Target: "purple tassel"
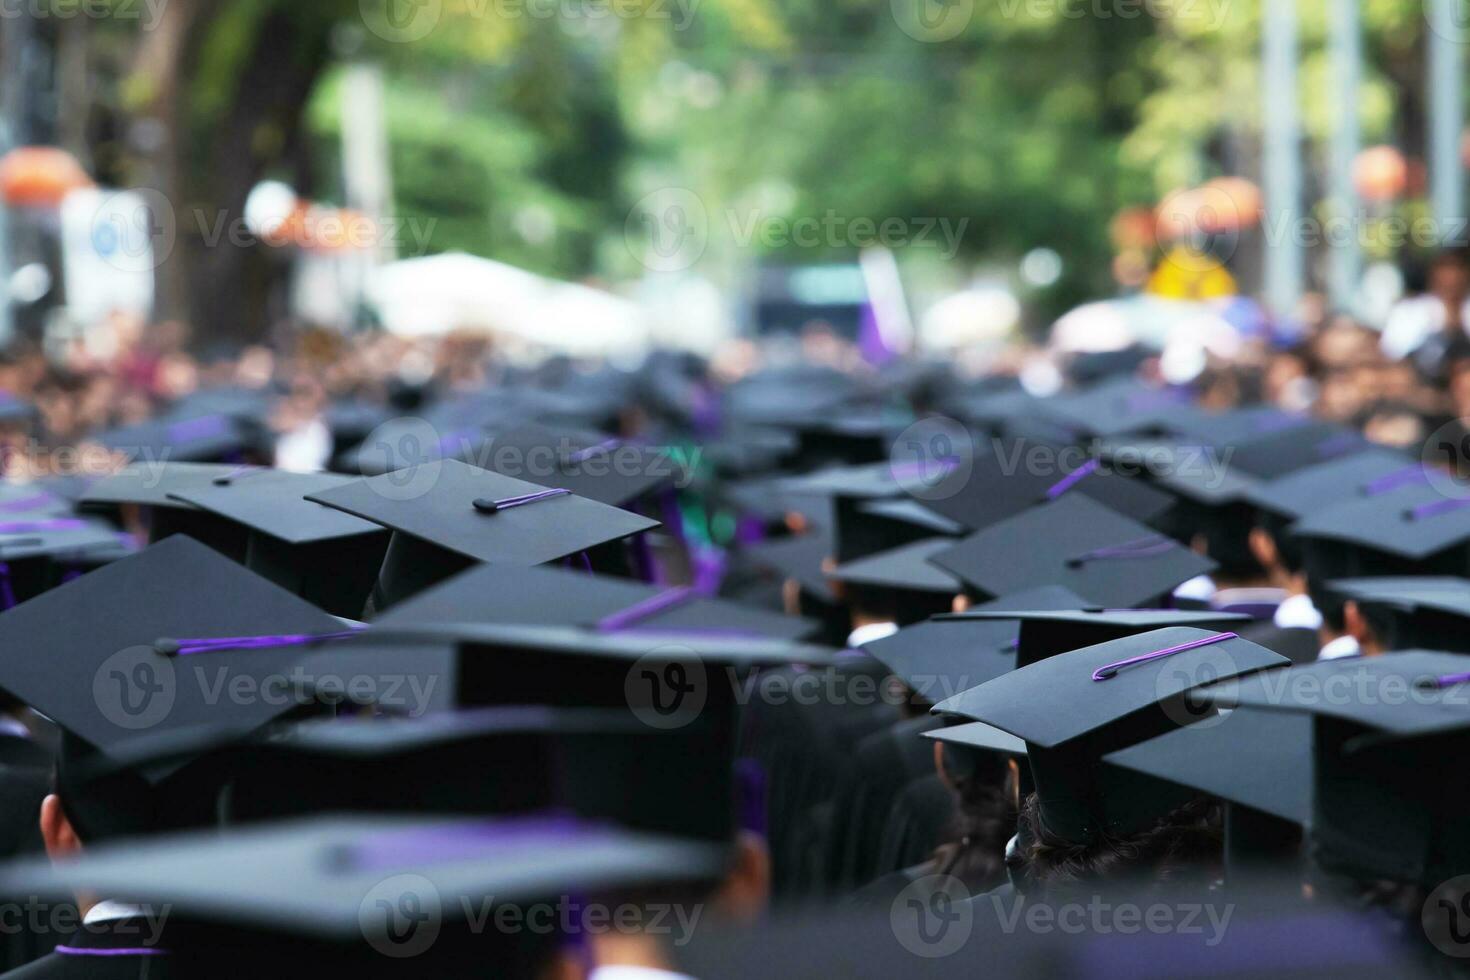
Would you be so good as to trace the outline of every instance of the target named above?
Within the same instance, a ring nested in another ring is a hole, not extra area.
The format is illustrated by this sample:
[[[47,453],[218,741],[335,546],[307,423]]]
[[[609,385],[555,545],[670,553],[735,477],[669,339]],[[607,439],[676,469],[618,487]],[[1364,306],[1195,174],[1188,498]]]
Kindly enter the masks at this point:
[[[354,636],[367,627],[359,626],[343,631],[320,634],[293,634],[254,636],[183,639],[160,639],[154,643],[155,652],[167,656],[187,656],[200,653],[233,650],[281,648],[319,643]]]
[[[665,611],[687,603],[697,596],[691,587],[678,587],[654,595],[642,601],[603,618],[597,622],[596,629],[600,632],[617,632],[643,622]]]
[[[1044,496],[1048,500],[1055,500],[1091,474],[1097,471],[1101,461],[1094,459],[1089,461],[1055,484],[1046,491]]]
[[[1092,673],[1092,680],[1098,682],[1112,678],[1123,668],[1152,661],[1202,647],[1238,638],[1238,634],[1231,632],[1225,632],[1149,653],[1140,655],[1100,667]]]
[[[1175,547],[1175,541],[1162,535],[1152,535],[1115,545],[1096,549],[1067,559],[1068,567],[1079,567],[1093,560],[1122,560],[1152,557],[1165,553]]]

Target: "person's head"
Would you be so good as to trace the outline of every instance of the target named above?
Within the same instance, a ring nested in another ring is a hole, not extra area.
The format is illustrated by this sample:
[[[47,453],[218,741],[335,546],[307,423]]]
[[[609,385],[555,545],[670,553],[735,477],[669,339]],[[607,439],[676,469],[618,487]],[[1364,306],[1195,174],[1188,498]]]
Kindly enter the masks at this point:
[[[1301,546],[1289,534],[1289,521],[1281,516],[1258,510],[1247,538],[1248,546],[1257,563],[1262,567],[1273,584],[1293,594],[1306,592],[1307,585]]]
[[[1223,866],[1223,831],[1219,804],[1200,796],[1168,812],[1149,829],[1124,836],[1100,835],[1084,844],[1053,834],[1046,826],[1036,794],[1031,794],[1022,805],[1020,821],[1022,839],[1027,842],[1020,856],[1020,872],[1028,890],[1063,892],[1106,882],[1158,884],[1195,880],[1205,886],[1220,878]]]
[[[1427,272],[1427,291],[1443,300],[1463,300],[1470,291],[1470,261],[1465,250],[1460,248],[1446,248],[1434,256],[1429,265]]]
[[[936,769],[943,783],[956,795],[956,809],[953,824],[946,843],[935,852],[934,861],[940,872],[958,877],[973,889],[993,887],[1005,879],[1005,847],[1016,827],[1018,774],[1014,763],[1002,755],[956,744],[936,741],[934,747]]]

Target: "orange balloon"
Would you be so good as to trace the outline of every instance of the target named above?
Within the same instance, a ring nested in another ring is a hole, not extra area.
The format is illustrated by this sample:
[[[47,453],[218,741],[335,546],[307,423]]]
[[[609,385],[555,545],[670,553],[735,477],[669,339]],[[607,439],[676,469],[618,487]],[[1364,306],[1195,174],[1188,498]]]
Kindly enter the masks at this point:
[[[71,190],[93,186],[93,181],[71,153],[55,147],[19,147],[0,158],[0,197],[9,205],[20,207],[57,207]]]
[[[1400,197],[1407,187],[1409,176],[1407,162],[1401,152],[1394,147],[1385,145],[1368,148],[1359,153],[1353,164],[1353,181],[1358,194],[1364,199],[1371,202],[1385,202]]]

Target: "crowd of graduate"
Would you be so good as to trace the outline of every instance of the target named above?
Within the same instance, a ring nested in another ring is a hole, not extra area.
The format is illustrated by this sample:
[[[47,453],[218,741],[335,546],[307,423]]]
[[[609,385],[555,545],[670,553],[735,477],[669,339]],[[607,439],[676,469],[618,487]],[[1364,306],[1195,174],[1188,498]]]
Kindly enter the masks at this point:
[[[472,336],[429,341],[282,333],[271,346],[202,355],[181,328],[116,321],[75,344],[13,348],[0,363],[0,955],[16,977],[476,976],[618,980],[775,976],[1392,976],[1449,974],[1470,952],[1470,787],[1457,752],[1470,745],[1470,440],[1470,351],[1460,313],[1470,280],[1460,256],[1444,256],[1430,273],[1441,316],[1381,333],[1327,316],[1287,344],[1260,336],[1182,384],[1144,347],[1064,357],[1033,346],[871,363],[829,330],[727,346],[711,358],[657,351],[638,367],[515,358]],[[1042,360],[1061,386],[1034,384]]]

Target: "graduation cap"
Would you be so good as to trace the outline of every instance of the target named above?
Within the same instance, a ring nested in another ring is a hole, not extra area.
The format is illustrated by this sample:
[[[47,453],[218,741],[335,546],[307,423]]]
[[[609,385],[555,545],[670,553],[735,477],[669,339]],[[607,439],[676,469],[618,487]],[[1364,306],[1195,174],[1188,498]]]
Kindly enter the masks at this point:
[[[356,638],[317,652],[306,664],[309,677],[334,677],[380,674],[438,686],[437,698],[460,707],[535,705],[614,709],[662,735],[641,750],[640,763],[625,774],[623,816],[645,829],[689,835],[729,843],[739,822],[741,788],[735,774],[736,732],[745,692],[740,682],[756,669],[832,662],[830,649],[710,629],[666,630],[634,624],[624,629],[579,629],[574,627],[476,622],[471,614],[436,622],[378,625]],[[678,779],[678,793],[669,792],[669,779]]]
[[[867,610],[891,607],[894,619],[901,623],[911,623],[951,608],[954,597],[963,591],[963,584],[952,574],[930,563],[928,557],[953,546],[949,538],[932,538],[918,541],[840,565],[832,573],[831,578],[868,598],[857,603]]]
[[[1099,437],[1146,433],[1165,433],[1177,431],[1180,417],[1194,411],[1188,404],[1188,393],[1179,389],[1153,387],[1130,377],[1102,383],[1076,393],[1063,394],[1039,401],[1040,413],[1052,416],[1076,431]]]
[[[528,567],[566,558],[659,526],[659,522],[572,494],[564,488],[528,483],[450,459],[351,483],[308,495],[307,498],[391,529],[393,533],[373,597],[379,611],[477,562]]]
[[[1313,421],[1255,436],[1234,447],[1231,463],[1234,467],[1263,479],[1274,479],[1315,464],[1348,456],[1368,449],[1374,446],[1358,430],[1334,423]]]
[[[1076,608],[1087,601],[1059,586],[1043,586],[1003,597],[976,607],[976,611],[995,612],[995,618],[940,616],[906,627],[889,636],[865,645],[864,650],[879,661],[920,697],[932,704],[1016,668],[1019,622],[1005,614],[1022,610]]]
[[[1086,458],[1081,452],[1065,453],[1026,438],[992,443],[991,452],[978,454],[971,464],[939,482],[923,496],[927,507],[971,530],[980,530],[1021,513],[1037,504],[1081,495],[1140,522],[1152,522],[1172,505],[1172,497],[1138,480],[1109,471],[1099,460]],[[1040,465],[1032,465],[1027,457],[1040,453]]]
[[[543,485],[563,487],[582,497],[615,507],[627,507],[681,479],[686,463],[672,455],[670,447],[655,448],[598,433],[564,427],[554,427],[532,423],[497,433],[478,462],[497,473]]]
[[[996,609],[993,603],[960,613],[947,614],[936,618],[942,621],[1014,621],[1016,625],[1015,646],[1017,666],[1027,666],[1066,652],[1167,627],[1193,627],[1220,631],[1239,628],[1252,622],[1247,615],[1209,611],[1162,609],[1105,609],[1097,606],[1041,607],[1021,609],[1014,606]]]
[[[1188,725],[1105,756],[1103,762],[1206,793],[1225,802],[1226,854],[1227,866],[1290,857],[1300,845],[1303,830],[1311,821],[1313,777],[1312,728],[1309,717],[1240,707],[1208,724]]]
[[[519,929],[487,928],[477,913],[510,904],[546,903],[555,911],[571,896],[632,891],[657,885],[689,885],[718,879],[720,855],[709,847],[618,831],[565,818],[543,817],[506,820],[421,820],[387,817],[312,818],[238,830],[230,834],[182,834],[123,846],[93,847],[65,862],[30,861],[11,865],[0,874],[1,886],[15,893],[68,899],[74,893],[114,896],[143,908],[168,912],[158,951],[172,976],[315,976],[342,970],[357,977],[428,975],[446,977],[539,975],[547,957],[569,939],[561,915],[518,918]]]
[[[1186,627],[1170,627],[1075,650],[1018,669],[940,703],[934,711],[982,721],[1025,740],[1043,822],[1048,831],[1070,842],[1089,843],[1103,836],[1122,836],[1142,831],[1193,796],[1174,786],[1098,764],[1106,754],[1164,733],[1202,717],[1189,697],[1191,690],[1212,679],[1237,677],[1289,663],[1286,659],[1234,635]]]
[[[1313,721],[1314,785],[1312,832],[1319,864],[1365,878],[1415,882],[1431,886],[1470,871],[1470,844],[1463,833],[1463,819],[1470,802],[1470,785],[1458,774],[1470,739],[1464,706],[1470,661],[1461,654],[1415,650],[1380,657],[1343,659],[1296,667],[1287,672],[1218,684],[1201,692],[1212,703],[1309,715]]]
[[[520,706],[434,713],[415,718],[354,716],[281,723],[245,736],[207,728],[140,738],[115,750],[107,766],[126,769],[185,761],[208,768],[219,787],[222,816],[226,823],[245,823],[330,812],[392,814],[506,816],[557,810],[606,821],[637,824],[637,812],[625,814],[630,798],[624,787],[639,783],[632,770],[647,763],[646,751],[657,750],[657,731],[621,711]]]
[[[1107,607],[1140,605],[1167,595],[1182,582],[1211,570],[1214,564],[1167,537],[1082,496],[1069,494],[985,529],[930,557],[930,561],[952,572],[980,593],[996,596],[1048,584],[1057,584]]]
[[[1304,467],[1279,478],[1258,483],[1247,490],[1246,497],[1260,509],[1290,522],[1305,517],[1337,502],[1381,495],[1403,486],[1427,482],[1425,465],[1407,454],[1380,447],[1375,447],[1358,453]]]
[[[22,517],[66,516],[72,512],[71,501],[47,486],[37,483],[18,483],[0,482],[0,520],[12,520]]]
[[[451,623],[502,623],[576,626],[603,631],[679,632],[707,630],[784,640],[802,640],[820,628],[816,622],[702,596],[691,588],[667,589],[619,578],[546,566],[526,568],[482,564],[401,603],[376,621],[375,626],[385,629]]]
[[[744,553],[757,566],[770,569],[785,579],[797,581],[805,593],[827,604],[836,604],[837,600],[823,567],[824,562],[835,553],[830,535],[819,530],[804,534],[763,541],[744,549]]]
[[[245,564],[248,568],[338,616],[359,617],[376,578],[388,543],[388,533],[379,525],[304,498],[308,495],[353,483],[352,477],[330,474],[300,474],[275,470],[242,468],[175,491],[171,497],[248,530]]]
[[[1388,651],[1419,648],[1470,653],[1470,579],[1444,577],[1404,576],[1398,577],[1335,580],[1327,584],[1331,591],[1360,605],[1383,646]]]
[[[242,467],[233,464],[143,461],[129,464],[118,471],[91,484],[79,498],[78,505],[81,509],[106,511],[131,506],[142,508],[148,527],[150,543],[157,543],[175,534],[186,535],[242,562],[245,557],[248,533],[244,526],[205,511],[177,496],[195,488],[211,486],[216,479],[227,478],[242,471]]]
[[[1308,577],[1320,582],[1326,579],[1391,574],[1464,574],[1470,562],[1464,547],[1470,540],[1470,499],[1447,497],[1432,485],[1416,483],[1327,507],[1298,521],[1291,531],[1302,542]]]
[[[923,733],[921,737],[971,752],[977,751],[1017,759],[1025,759],[1027,755],[1026,741],[983,722],[971,722],[951,726]]]
[[[234,415],[185,413],[111,430],[93,437],[95,442],[134,461],[205,462],[239,462],[243,453],[254,447],[254,440],[246,424]]]
[[[57,723],[65,733],[60,764],[61,795],[68,816],[86,839],[152,830],[208,818],[194,809],[193,774],[185,769],[131,773],[95,785],[71,778],[77,765],[142,733],[203,726],[244,733],[305,705],[268,685],[285,688],[289,669],[301,660],[310,642],[342,634],[342,622],[187,537],[176,536],[19,605],[0,618],[0,689]]]
[[[1183,541],[1197,535],[1203,536],[1206,554],[1217,563],[1223,574],[1239,578],[1252,578],[1263,572],[1249,545],[1249,535],[1256,522],[1256,508],[1249,495],[1259,483],[1259,479],[1221,460],[1206,465],[1207,455],[1196,455],[1197,447],[1174,447],[1169,463],[1152,477],[1156,485],[1175,494],[1178,503],[1161,526]]]
[[[100,549],[118,548],[117,533],[111,526],[97,520],[75,517],[51,517],[32,514],[0,515],[0,612],[41,594],[65,578],[72,577],[96,563],[93,557]]]
[[[1250,442],[1313,423],[1312,419],[1304,414],[1288,412],[1271,406],[1260,405],[1217,413],[1189,412],[1182,414],[1178,426],[1179,434],[1208,445],[1219,447],[1240,447]]]

